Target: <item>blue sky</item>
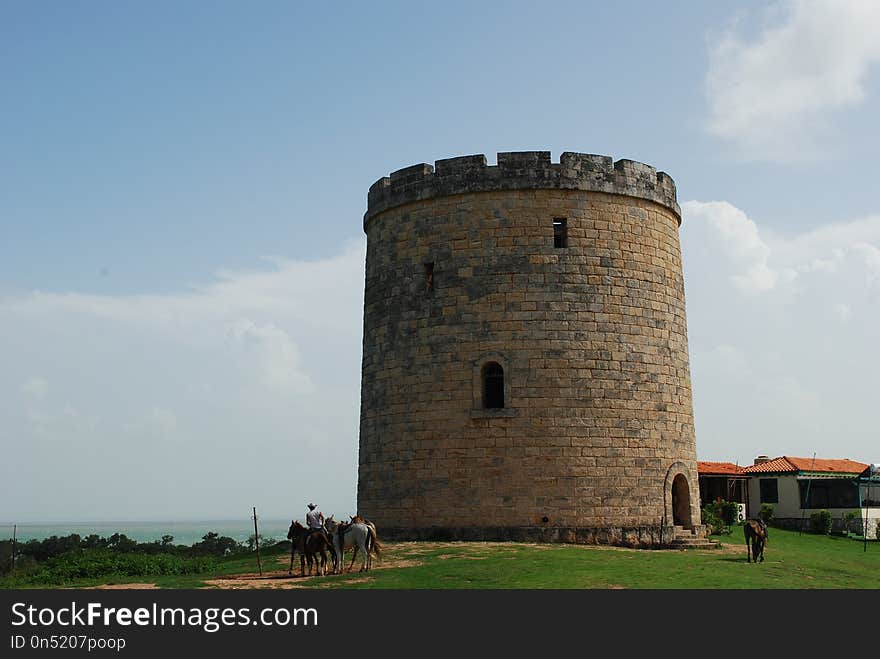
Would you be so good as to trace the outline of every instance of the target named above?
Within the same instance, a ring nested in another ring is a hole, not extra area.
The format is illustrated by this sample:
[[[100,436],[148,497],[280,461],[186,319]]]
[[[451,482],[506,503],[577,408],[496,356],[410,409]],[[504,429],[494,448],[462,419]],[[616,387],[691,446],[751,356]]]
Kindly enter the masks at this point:
[[[343,3],[320,6],[290,3],[4,3],[0,9],[0,448],[10,459],[1,468],[0,520],[129,519],[235,515],[255,504],[281,517],[299,510],[309,498],[321,498],[325,511],[354,512],[363,275],[362,218],[369,184],[396,168],[456,155],[516,150],[583,151],[648,162],[674,177],[684,213],[682,228],[699,458],[748,462],[758,453],[879,459],[874,418],[880,288],[880,206],[875,193],[880,11],[874,2],[658,3]]]

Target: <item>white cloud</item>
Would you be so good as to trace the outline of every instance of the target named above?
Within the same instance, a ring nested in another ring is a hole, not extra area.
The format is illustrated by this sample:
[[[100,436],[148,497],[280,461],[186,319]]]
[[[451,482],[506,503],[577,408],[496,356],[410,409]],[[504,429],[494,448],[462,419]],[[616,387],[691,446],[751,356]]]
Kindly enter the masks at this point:
[[[880,278],[880,248],[874,245],[864,242],[857,242],[852,247],[853,251],[863,258],[866,267],[868,271],[867,284],[875,284]]]
[[[48,394],[49,388],[49,384],[45,379],[38,377],[31,377],[22,384],[21,389],[22,392],[27,395],[34,398],[43,398]]]
[[[158,407],[154,407],[149,416],[149,421],[156,431],[164,435],[168,435],[174,432],[177,428],[177,416],[172,411]]]
[[[741,292],[757,294],[792,286],[810,286],[805,280],[810,276],[827,278],[844,270],[859,270],[860,284],[875,282],[880,274],[880,215],[843,223],[829,223],[799,234],[787,236],[759,229],[758,225],[741,210],[728,202],[718,201],[708,202],[688,201],[681,205],[684,217],[683,232],[699,234],[700,249],[711,248],[723,257],[729,279]]]
[[[711,225],[716,232],[715,237],[722,243],[718,245],[734,268],[731,278],[740,290],[747,292],[760,292],[775,288],[780,275],[768,265],[771,249],[761,236],[756,224],[746,216],[745,212],[726,202],[710,202],[688,201],[681,207],[688,221],[705,222]]]
[[[175,516],[223,518],[258,504],[265,516],[294,516],[310,497],[320,497],[325,508],[354,513],[356,478],[365,241],[358,241],[331,258],[313,261],[268,260],[264,269],[244,272],[223,271],[209,284],[165,295],[98,295],[46,291],[0,298],[0,391],[18,390],[26,399],[0,395],[0,449],[15,452],[18,465],[31,465],[3,476],[37,517],[48,509],[55,518],[135,518],[173,507]],[[95,499],[86,491],[57,498],[51,504],[41,503],[45,482],[59,482],[73,489],[72,469],[77,481],[126,492],[126,496]],[[20,508],[15,514],[27,517],[30,511]]]
[[[726,344],[721,344],[707,351],[703,357],[703,363],[708,366],[714,371],[730,379],[741,381],[753,377],[753,371],[742,348]]]
[[[838,303],[833,306],[832,310],[835,315],[839,318],[841,322],[845,323],[849,321],[852,316],[852,310],[847,304]]]
[[[738,32],[742,25],[737,24],[720,35],[711,47],[706,86],[709,108],[708,129],[714,135],[730,142],[747,157],[784,161],[814,158],[827,143],[831,113],[861,104],[866,96],[865,83],[869,70],[880,61],[880,4],[874,0],[793,0],[775,5],[764,14],[768,22],[753,39]]]
[[[749,462],[756,454],[810,454],[814,449],[823,457],[869,458],[876,441],[873,384],[880,369],[880,352],[876,348],[880,311],[876,298],[880,233],[880,216],[827,224],[799,233],[782,234],[768,229],[728,202],[688,202],[683,204],[682,240],[698,451],[701,458]]]
[[[304,372],[298,347],[287,332],[271,323],[257,324],[248,319],[242,318],[230,324],[230,331],[233,338],[243,344],[247,352],[247,358],[252,359],[259,369],[263,381],[268,387],[288,390],[293,394],[306,394],[314,392],[314,385],[308,373]]]

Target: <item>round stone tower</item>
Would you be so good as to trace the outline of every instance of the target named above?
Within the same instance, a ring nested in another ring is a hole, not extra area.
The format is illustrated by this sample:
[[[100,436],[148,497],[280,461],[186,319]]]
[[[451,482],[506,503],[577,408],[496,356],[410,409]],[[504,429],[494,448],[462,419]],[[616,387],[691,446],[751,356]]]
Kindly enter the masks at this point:
[[[674,526],[694,529],[700,519],[682,268],[678,232],[681,215],[671,177],[639,162],[566,152],[553,164],[549,152],[498,153],[496,166],[489,166],[484,155],[459,157],[408,167],[378,180],[370,189],[364,227],[367,237],[358,500],[358,512],[376,523],[384,537],[404,539],[519,539],[651,546],[672,540]]]

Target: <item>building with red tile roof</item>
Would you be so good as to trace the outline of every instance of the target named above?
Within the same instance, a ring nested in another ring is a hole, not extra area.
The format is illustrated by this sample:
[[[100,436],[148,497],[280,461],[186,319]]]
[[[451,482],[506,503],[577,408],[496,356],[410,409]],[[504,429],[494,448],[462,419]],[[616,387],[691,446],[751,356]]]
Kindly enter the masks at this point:
[[[698,474],[703,475],[737,475],[743,473],[744,468],[736,464],[727,462],[719,462],[697,461]]]
[[[873,538],[880,518],[880,466],[853,460],[787,456],[776,457],[758,456],[753,464],[745,467],[729,462],[697,461],[701,506],[719,499],[737,502],[745,507],[748,517],[757,517],[763,503],[774,507],[774,525],[798,529],[809,526],[810,515],[817,510],[827,510],[831,513],[835,530],[843,530],[847,512],[860,512],[861,518],[852,522],[852,530],[861,533],[866,526],[869,537]]]
[[[698,461],[697,466],[701,501],[701,505],[718,500],[733,501],[741,505],[739,517],[745,519],[748,501],[748,486],[749,475],[744,472],[744,468],[736,464],[727,462],[720,462]]]
[[[782,456],[771,459],[765,456],[759,456],[753,465],[744,468],[743,473],[749,477],[748,491],[749,517],[756,517],[762,505],[773,505],[774,512],[773,517],[775,525],[799,529],[809,525],[810,515],[818,510],[827,510],[832,514],[833,528],[844,529],[846,513],[860,511],[862,519],[857,521],[856,525],[863,526],[866,520],[872,530],[880,514],[880,508],[873,506],[871,501],[863,501],[857,479],[870,465],[849,459],[808,458],[789,456]]]
[[[772,460],[762,461],[745,468],[744,472],[748,474],[763,473],[791,473],[804,472],[814,474],[845,475],[858,475],[867,468],[868,464],[847,459],[818,459],[786,456],[782,456]]]

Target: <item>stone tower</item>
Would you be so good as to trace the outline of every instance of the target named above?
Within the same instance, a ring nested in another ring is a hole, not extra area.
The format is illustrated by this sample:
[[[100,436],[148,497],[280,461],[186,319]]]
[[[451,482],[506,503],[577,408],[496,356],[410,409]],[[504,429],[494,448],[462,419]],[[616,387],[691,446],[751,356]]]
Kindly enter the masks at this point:
[[[459,157],[403,168],[371,185],[364,222],[367,240],[358,497],[358,512],[374,521],[384,537],[418,539],[522,539],[649,546],[670,540],[673,525],[694,528],[700,518],[682,267],[678,231],[681,215],[672,178],[648,165],[596,155],[563,152],[557,165],[547,152],[498,153],[496,166],[489,166],[484,155]]]

